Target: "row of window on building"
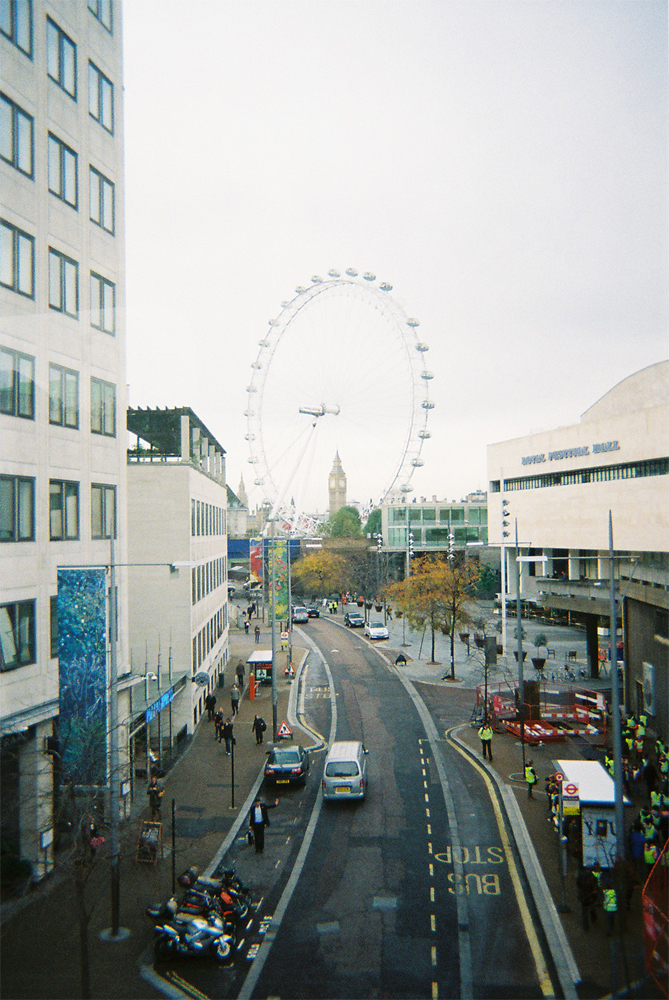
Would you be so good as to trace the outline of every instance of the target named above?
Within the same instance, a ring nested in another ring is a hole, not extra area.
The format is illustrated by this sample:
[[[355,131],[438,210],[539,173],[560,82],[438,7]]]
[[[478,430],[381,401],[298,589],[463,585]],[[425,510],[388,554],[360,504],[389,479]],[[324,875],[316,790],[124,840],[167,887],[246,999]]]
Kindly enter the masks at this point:
[[[35,357],[16,351],[0,348],[0,413],[27,419],[35,419]],[[79,372],[51,363],[49,370],[49,423],[78,430],[80,422]],[[90,378],[90,432],[111,437],[116,437],[116,385],[95,377]]]
[[[226,509],[200,500],[191,499],[191,536],[210,536],[222,535],[226,533]]]
[[[504,490],[509,491],[524,490],[567,485],[572,485],[665,475],[669,474],[669,457],[629,463],[624,463],[593,468],[577,469],[532,476],[504,479]],[[498,494],[501,490],[500,479],[490,482],[490,492]]]
[[[223,604],[192,639],[192,669],[194,674],[227,627],[227,604]]]
[[[226,557],[219,557],[191,568],[191,602],[193,606],[223,584],[226,578]]]
[[[47,76],[74,101],[78,101],[77,43],[50,17],[46,17]],[[0,5],[0,32],[29,58],[33,58],[33,21],[31,0],[4,0]],[[94,62],[88,60],[88,102],[89,114],[106,130],[113,134],[114,128],[114,87],[112,82]],[[111,33],[113,29],[111,3],[107,0],[89,0],[88,8],[97,20]]]
[[[453,537],[453,541],[456,546],[462,546],[468,543],[475,543],[486,544],[488,537],[487,527],[455,527],[451,530],[448,526],[433,528],[412,527],[413,543],[415,548],[426,547],[448,547],[451,533]],[[388,528],[388,545],[392,548],[405,548],[407,544],[407,535],[406,528]]]
[[[32,59],[33,55],[33,17],[32,0],[4,0],[0,5],[0,33],[6,37],[27,56]],[[93,16],[109,33],[113,35],[113,5],[112,0],[88,0],[88,9]],[[59,35],[47,36],[47,40],[53,46]],[[73,59],[76,67],[76,45]],[[57,28],[52,18],[46,19]],[[54,49],[52,56],[56,55],[58,49]],[[68,39],[71,46],[75,44]]]
[[[35,239],[4,220],[0,220],[0,285],[31,299],[35,298]],[[48,251],[48,300],[49,308],[75,319],[79,319],[80,305],[79,263],[67,255],[49,246]],[[93,327],[111,335],[115,335],[116,284],[96,272],[90,271],[89,320]]]
[[[388,511],[388,525],[421,524],[461,525],[466,523],[474,525],[487,525],[487,506],[454,506],[444,507],[434,506],[412,505],[410,506],[389,506]]]
[[[0,475],[0,542],[31,542],[35,540],[36,524],[35,512],[36,480],[32,477]],[[49,482],[49,536],[51,541],[63,541],[78,540],[80,536],[80,482],[52,479]],[[108,539],[116,535],[116,486],[93,483],[91,487],[91,539]]]
[[[0,157],[28,177],[34,178],[34,119],[4,93],[0,93]],[[79,184],[78,153],[52,132],[48,132],[47,145],[47,175],[48,191],[78,212],[79,206]],[[115,230],[115,184],[93,165],[89,163],[89,216],[91,221],[114,236]]]

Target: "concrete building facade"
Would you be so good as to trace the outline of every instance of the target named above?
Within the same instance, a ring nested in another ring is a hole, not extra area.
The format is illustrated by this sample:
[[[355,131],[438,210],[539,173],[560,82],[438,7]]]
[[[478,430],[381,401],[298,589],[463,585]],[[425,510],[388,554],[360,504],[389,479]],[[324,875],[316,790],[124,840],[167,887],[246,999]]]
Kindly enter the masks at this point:
[[[507,576],[515,593],[515,531],[517,526],[520,555],[546,561],[521,563],[521,595],[538,599],[543,606],[561,610],[585,627],[591,673],[597,674],[602,653],[602,628],[609,628],[609,510],[612,518],[617,592],[624,636],[625,696],[630,711],[647,710],[653,725],[667,737],[669,722],[669,627],[669,360],[651,366],[624,379],[585,412],[579,423],[488,446],[490,542],[505,547]]]
[[[0,6],[0,434],[3,443],[0,461],[0,728],[2,732],[2,842],[5,849],[31,861],[37,878],[52,868],[54,829],[54,759],[43,751],[54,744],[59,712],[59,674],[57,620],[57,568],[109,565],[111,536],[115,534],[117,562],[126,563],[124,414],[126,406],[124,283],[123,89],[121,4],[103,0],[73,3],[62,0],[25,0]],[[127,672],[127,595],[124,569],[118,569],[118,672]]]
[[[128,530],[130,617],[130,653],[134,674],[146,674],[146,681],[133,692],[131,736],[135,773],[143,776],[151,760],[172,752],[179,740],[192,733],[204,709],[205,694],[214,691],[228,658],[228,628],[227,494],[224,450],[190,408],[158,410],[128,409],[128,431],[136,437],[136,446],[128,449]]]

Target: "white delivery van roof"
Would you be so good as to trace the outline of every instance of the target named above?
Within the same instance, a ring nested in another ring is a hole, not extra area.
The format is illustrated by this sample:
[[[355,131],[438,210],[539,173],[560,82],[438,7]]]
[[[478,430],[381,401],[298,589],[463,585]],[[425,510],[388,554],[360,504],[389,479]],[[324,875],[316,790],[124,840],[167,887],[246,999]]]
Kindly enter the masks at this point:
[[[578,797],[581,804],[615,806],[615,785],[612,777],[600,762],[596,761],[572,760],[555,760],[556,769],[564,775],[563,787],[572,783],[578,785]],[[627,806],[632,804],[629,799],[624,797],[624,802]]]
[[[343,760],[347,761],[356,759],[360,746],[360,741],[342,741],[340,742],[334,742],[331,746],[327,756],[329,760]]]

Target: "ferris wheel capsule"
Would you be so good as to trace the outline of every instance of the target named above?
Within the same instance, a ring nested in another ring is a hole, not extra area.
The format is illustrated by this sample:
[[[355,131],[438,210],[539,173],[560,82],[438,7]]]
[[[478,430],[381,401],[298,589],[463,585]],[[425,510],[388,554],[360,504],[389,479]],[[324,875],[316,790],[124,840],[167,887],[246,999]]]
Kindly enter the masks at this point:
[[[346,269],[346,274],[351,277],[357,277],[358,275],[358,271],[354,268],[350,268]]]
[[[340,273],[337,269],[332,269],[328,271],[328,273],[329,277],[334,278],[338,278],[340,277]]]
[[[417,328],[420,324],[419,320],[415,318],[410,318],[406,320],[407,324],[407,325],[413,328]]]
[[[390,292],[393,288],[392,284],[391,284],[387,282],[383,282],[380,286],[381,290],[386,292]]]
[[[422,342],[418,342],[415,346],[416,351],[423,353],[427,352],[429,350],[429,346]]]
[[[376,280],[376,275],[371,272],[366,272],[363,274],[363,278],[367,281],[371,282]]]

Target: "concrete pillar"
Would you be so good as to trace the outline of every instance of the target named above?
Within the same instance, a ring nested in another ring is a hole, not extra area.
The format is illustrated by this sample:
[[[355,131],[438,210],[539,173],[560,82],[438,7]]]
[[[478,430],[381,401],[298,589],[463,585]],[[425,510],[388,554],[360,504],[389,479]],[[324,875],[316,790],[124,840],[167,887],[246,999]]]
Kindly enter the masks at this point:
[[[180,453],[182,461],[186,462],[190,460],[190,420],[188,415],[182,415],[180,419],[181,427],[180,425],[181,436]]]
[[[594,679],[598,678],[599,674],[598,643],[598,635],[597,630],[598,616],[594,614],[586,614],[586,655],[589,665],[589,676]]]
[[[568,560],[568,576],[569,580],[580,580],[580,560],[578,552],[570,550]]]
[[[192,460],[196,465],[200,464],[200,428],[195,426],[191,428],[191,452]]]

